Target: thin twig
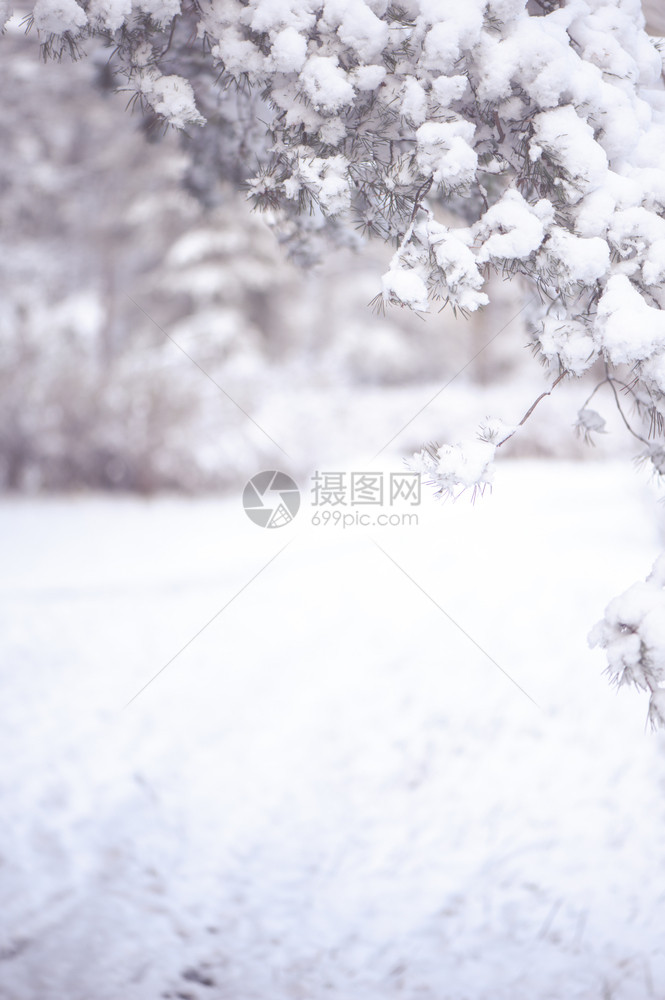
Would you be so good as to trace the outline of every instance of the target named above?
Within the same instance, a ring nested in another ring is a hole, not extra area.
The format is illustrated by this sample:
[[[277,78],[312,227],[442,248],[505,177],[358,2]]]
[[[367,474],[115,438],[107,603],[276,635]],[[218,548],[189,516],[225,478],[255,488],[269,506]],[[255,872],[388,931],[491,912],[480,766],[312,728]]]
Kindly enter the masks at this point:
[[[607,380],[609,383],[615,398],[616,405],[619,413],[627,429],[633,436],[644,444],[649,448],[649,441],[645,439],[632,428],[622,409],[618,394],[612,378],[608,376]]]
[[[166,45],[164,49],[159,53],[158,58],[163,58],[167,54],[171,47],[175,32],[177,19],[177,14],[173,19],[171,26],[170,34]]]
[[[540,402],[546,397],[550,395],[559,383],[565,376],[568,373],[564,370],[557,378],[552,385],[550,389],[544,392],[534,401],[518,424],[513,431],[502,440],[496,447],[500,447],[514,435],[519,427],[523,426]]]
[[[410,221],[412,224],[418,211],[422,205],[422,201],[428,193],[432,185],[433,178],[431,177],[422,184],[416,193],[414,206]]]
[[[600,388],[609,381],[609,378],[605,378],[597,384],[591,393],[587,398],[580,409],[585,409],[591,401]]]
[[[495,123],[498,134],[499,140],[501,142],[503,142],[505,138],[505,135],[502,128],[498,112],[495,111],[494,118]]]

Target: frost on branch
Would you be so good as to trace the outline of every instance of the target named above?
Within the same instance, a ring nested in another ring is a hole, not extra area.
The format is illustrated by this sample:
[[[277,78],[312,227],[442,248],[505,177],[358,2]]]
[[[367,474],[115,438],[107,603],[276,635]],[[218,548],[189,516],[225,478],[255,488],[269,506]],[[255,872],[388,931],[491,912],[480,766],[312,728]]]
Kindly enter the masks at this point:
[[[415,455],[409,465],[410,470],[420,473],[426,483],[435,488],[435,496],[440,499],[450,497],[454,499],[470,488],[474,499],[478,492],[482,494],[487,486],[493,482],[495,446],[488,442],[478,441],[468,441],[452,445],[428,445]]]
[[[176,128],[182,129],[189,124],[204,125],[205,121],[196,108],[193,90],[188,81],[176,75],[161,76],[148,72],[143,77],[141,83],[141,93],[152,109],[167,122]]]
[[[584,439],[586,443],[593,444],[593,433],[605,433],[605,420],[599,413],[584,406],[578,413],[577,421],[575,425],[576,430]]]
[[[638,309],[651,328],[665,301],[665,94],[660,51],[645,33],[639,0],[609,4],[596,0],[469,0],[459,4],[414,0],[391,5],[384,0],[183,0],[36,0],[34,22],[49,47],[59,34],[74,44],[94,33],[106,40],[117,77],[165,122],[189,132],[193,188],[209,201],[221,175],[246,184],[253,204],[270,210],[284,240],[303,259],[333,242],[357,243],[361,232],[392,242],[397,253],[383,284],[383,300],[421,310],[446,303],[466,314],[487,304],[487,273],[521,274],[538,287],[549,307],[534,318],[534,341],[554,367],[582,375],[600,356],[612,364],[635,366],[651,411],[663,408],[662,366],[651,363],[660,341],[620,343],[627,309]]]
[[[455,499],[467,490],[471,490],[473,499],[492,484],[494,476],[494,461],[496,449],[514,433],[515,428],[506,426],[501,420],[488,418],[481,427],[477,439],[451,445],[429,445],[414,455],[408,465],[411,470],[420,473],[426,483],[435,489],[435,496],[440,499],[451,498]]]
[[[82,7],[73,0],[36,0],[33,11],[34,23],[38,30],[46,34],[60,35],[69,32],[75,33],[85,25],[88,19]]]
[[[604,618],[595,626],[589,636],[590,646],[600,646],[606,650],[608,662],[607,672],[618,687],[632,683],[638,690],[649,691],[648,719],[653,728],[665,727],[665,555],[660,555],[646,581],[633,584],[627,591],[612,600],[606,609]]]

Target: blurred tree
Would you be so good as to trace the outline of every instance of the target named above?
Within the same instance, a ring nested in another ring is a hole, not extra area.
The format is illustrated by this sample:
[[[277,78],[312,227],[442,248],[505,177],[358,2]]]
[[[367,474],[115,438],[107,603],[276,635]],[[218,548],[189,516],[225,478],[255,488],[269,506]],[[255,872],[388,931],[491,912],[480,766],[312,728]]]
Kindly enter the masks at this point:
[[[440,302],[469,314],[488,304],[486,285],[491,272],[525,277],[541,298],[527,313],[534,346],[552,373],[579,376],[600,362],[604,383],[627,394],[645,420],[645,431],[632,430],[658,471],[662,459],[647,434],[665,423],[663,280],[665,273],[665,170],[663,163],[665,101],[660,50],[644,31],[644,16],[638,0],[472,0],[462,8],[441,0],[409,0],[394,6],[383,0],[314,0],[303,5],[289,0],[143,0],[136,7],[124,0],[37,0],[27,24],[37,28],[47,54],[77,53],[90,35],[107,43],[109,66],[134,103],[145,110],[151,130],[160,120],[182,131],[191,156],[186,182],[209,207],[218,203],[223,180],[247,181],[253,203],[272,212],[279,235],[297,259],[310,262],[333,244],[355,246],[362,233],[377,235],[395,247],[378,298],[423,312]],[[625,327],[639,314],[641,336],[625,337]]]
[[[202,202],[190,189],[191,161],[174,132],[152,129],[145,145],[143,118],[126,119],[124,98],[109,87],[107,52],[89,41],[90,59],[39,65],[37,40],[14,27],[4,37],[0,84],[15,95],[0,123],[0,210],[4,222],[0,248],[0,484],[13,489],[85,486],[116,489],[204,488],[229,484],[254,471],[271,441],[249,438],[247,419],[172,343],[169,336],[249,412],[274,395],[303,387],[303,407],[311,406],[307,385],[319,387],[318,409],[326,406],[320,391],[327,386],[396,385],[447,377],[463,366],[485,330],[438,316],[428,324],[405,310],[384,317],[367,309],[377,274],[389,258],[378,243],[350,265],[348,252],[337,251],[322,265],[305,273],[289,264],[264,218],[251,212],[245,198],[218,177],[210,200]],[[516,357],[507,338],[486,356],[504,372],[515,369]],[[299,460],[305,469],[315,444],[309,443]],[[498,302],[494,319],[498,330],[506,308]],[[353,435],[348,427],[333,429],[339,437]]]

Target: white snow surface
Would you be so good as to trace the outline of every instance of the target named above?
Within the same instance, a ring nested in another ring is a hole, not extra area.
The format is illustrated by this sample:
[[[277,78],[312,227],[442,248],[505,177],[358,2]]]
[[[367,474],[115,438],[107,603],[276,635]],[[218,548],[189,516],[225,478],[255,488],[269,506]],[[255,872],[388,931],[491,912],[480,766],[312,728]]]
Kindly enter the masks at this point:
[[[2,679],[0,871],[0,997],[4,1000],[151,1000],[166,997],[284,1000],[427,998],[434,1000],[644,1000],[665,995],[663,739],[644,734],[644,698],[626,689],[615,695],[602,675],[603,655],[587,650],[586,634],[611,597],[648,572],[658,551],[657,503],[626,462],[569,465],[501,462],[491,497],[441,506],[423,499],[418,527],[313,528],[305,504],[293,524],[271,533],[249,523],[236,497],[219,500],[4,499],[0,504],[2,538],[0,660]],[[182,652],[129,707],[122,706],[182,648]],[[374,539],[433,598],[437,607],[373,543]]]

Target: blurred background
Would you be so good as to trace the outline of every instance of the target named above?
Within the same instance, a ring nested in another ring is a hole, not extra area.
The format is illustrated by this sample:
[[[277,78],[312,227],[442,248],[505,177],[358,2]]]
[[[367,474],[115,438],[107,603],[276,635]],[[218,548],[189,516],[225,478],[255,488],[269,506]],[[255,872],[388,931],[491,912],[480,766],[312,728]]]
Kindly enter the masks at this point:
[[[547,383],[532,356],[524,326],[525,293],[519,286],[494,280],[491,307],[469,319],[457,319],[447,310],[424,318],[396,308],[383,315],[371,307],[391,251],[377,242],[358,251],[332,250],[324,261],[302,268],[290,263],[265,218],[251,213],[241,191],[220,182],[205,204],[197,199],[197,145],[126,110],[126,97],[108,75],[108,52],[89,42],[87,58],[42,62],[35,32],[27,34],[16,15],[2,40],[1,86],[8,96],[1,126],[0,201],[3,232],[0,252],[0,488],[26,492],[86,488],[147,493],[165,489],[192,492],[236,486],[274,454],[271,436],[291,455],[291,473],[304,474],[319,463],[377,451],[453,376],[456,381],[394,444],[395,454],[406,454],[430,440],[453,441],[458,432],[473,436],[478,421],[490,413],[515,423]],[[590,449],[577,442],[572,427],[587,389],[581,384],[563,386],[510,447],[513,454],[589,457]],[[626,447],[623,434],[600,440],[601,453]]]
[[[290,263],[266,219],[250,213],[240,190],[221,184],[203,203],[201,173],[215,168],[197,147],[129,112],[94,44],[79,61],[42,62],[36,36],[25,32],[18,14],[0,40],[0,596],[0,1000],[660,1000],[665,994],[665,830],[663,742],[644,731],[645,698],[611,690],[585,637],[611,597],[646,575],[663,539],[657,491],[631,467],[632,445],[607,398],[594,401],[609,426],[591,448],[572,428],[591,385],[563,382],[503,451],[493,496],[441,506],[423,496],[416,525],[349,531],[313,527],[306,501],[293,524],[272,532],[255,527],[241,509],[241,487],[258,470],[279,468],[294,475],[304,491],[312,470],[360,469],[395,469],[423,443],[469,437],[489,414],[516,423],[551,380],[530,353],[523,288],[494,281],[491,307],[467,321],[442,312],[425,319],[397,309],[384,316],[370,308],[391,250],[378,245],[330,252],[321,262]]]

